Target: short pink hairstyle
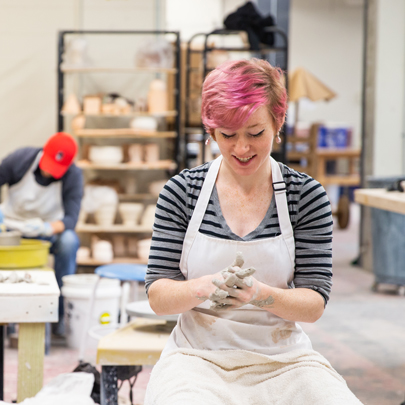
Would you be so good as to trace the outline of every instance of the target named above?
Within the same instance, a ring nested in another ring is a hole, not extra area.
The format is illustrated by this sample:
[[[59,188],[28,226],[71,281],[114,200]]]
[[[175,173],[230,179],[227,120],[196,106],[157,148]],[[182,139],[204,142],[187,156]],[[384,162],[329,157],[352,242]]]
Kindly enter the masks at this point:
[[[207,76],[203,84],[201,114],[203,123],[208,133],[213,134],[215,129],[221,127],[235,130],[243,126],[253,112],[262,106],[267,106],[269,114],[273,118],[275,130],[279,131],[284,122],[287,108],[287,93],[284,83],[282,70],[273,66],[266,61],[258,59],[229,61],[220,65]]]

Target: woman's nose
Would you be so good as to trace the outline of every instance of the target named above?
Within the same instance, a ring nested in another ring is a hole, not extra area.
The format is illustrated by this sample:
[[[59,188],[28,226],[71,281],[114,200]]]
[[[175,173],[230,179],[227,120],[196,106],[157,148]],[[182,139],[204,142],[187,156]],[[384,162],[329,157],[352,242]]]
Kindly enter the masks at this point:
[[[235,151],[236,153],[241,155],[249,150],[250,147],[249,142],[246,138],[247,137],[238,137],[238,138],[236,141],[235,147]]]

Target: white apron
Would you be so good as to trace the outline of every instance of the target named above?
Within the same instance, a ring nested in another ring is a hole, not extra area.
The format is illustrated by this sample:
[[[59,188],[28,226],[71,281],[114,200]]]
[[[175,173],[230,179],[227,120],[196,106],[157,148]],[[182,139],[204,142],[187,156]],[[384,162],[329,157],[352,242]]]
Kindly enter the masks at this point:
[[[295,263],[295,248],[294,237],[289,215],[286,194],[286,187],[278,163],[271,157],[272,179],[281,233],[278,237],[247,241],[225,240],[204,235],[199,231],[217,176],[222,159],[221,155],[211,165],[204,183],[186,233],[181,257],[180,268],[186,279],[194,279],[210,274],[214,274],[226,268],[233,262],[238,251],[242,252],[245,262],[243,268],[253,267],[257,270],[254,276],[257,280],[271,286],[286,289],[292,287]],[[164,350],[162,356],[178,348],[186,348],[216,350],[224,350],[243,349],[267,355],[272,355],[298,349],[313,349],[310,340],[297,323],[285,320],[253,305],[246,305],[238,309],[218,311],[209,310],[210,300],[206,301],[191,310],[181,314]]]
[[[46,222],[51,222],[63,219],[64,213],[62,194],[62,181],[56,181],[47,186],[44,186],[37,183],[34,173],[38,166],[42,153],[42,151],[37,155],[29,169],[20,181],[9,188],[7,197],[5,201],[2,205],[2,209],[5,217],[5,223],[7,226],[7,220],[11,220],[10,223],[15,223],[24,221],[28,219],[39,218]]]

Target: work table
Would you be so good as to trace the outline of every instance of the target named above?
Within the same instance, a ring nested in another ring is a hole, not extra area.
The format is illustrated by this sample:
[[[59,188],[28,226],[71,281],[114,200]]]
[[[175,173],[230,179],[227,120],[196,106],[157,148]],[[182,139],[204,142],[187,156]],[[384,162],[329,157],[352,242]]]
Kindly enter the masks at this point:
[[[397,191],[388,191],[385,189],[357,189],[354,193],[356,202],[363,205],[379,209],[397,213],[401,214],[405,214],[405,193]]]
[[[4,278],[9,277],[11,273],[16,273],[21,277],[28,272],[34,282],[30,283],[21,282],[15,283],[0,283],[0,320],[0,324],[15,323],[19,324],[18,359],[17,401],[21,402],[25,399],[35,396],[42,387],[43,381],[43,367],[45,344],[45,322],[58,322],[58,300],[60,293],[53,269],[47,268],[38,268],[34,269],[24,269],[14,270],[0,269],[0,276]]]

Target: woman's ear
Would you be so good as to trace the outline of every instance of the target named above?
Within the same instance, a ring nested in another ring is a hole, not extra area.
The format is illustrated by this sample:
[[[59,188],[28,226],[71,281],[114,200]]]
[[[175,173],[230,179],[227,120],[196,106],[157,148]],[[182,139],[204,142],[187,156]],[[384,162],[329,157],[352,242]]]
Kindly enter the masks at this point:
[[[216,130],[212,129],[209,131],[210,135],[215,142],[216,142],[215,131]]]
[[[275,132],[276,134],[280,132],[283,126],[285,121],[285,116],[280,126],[277,128],[275,122],[274,124]]]

